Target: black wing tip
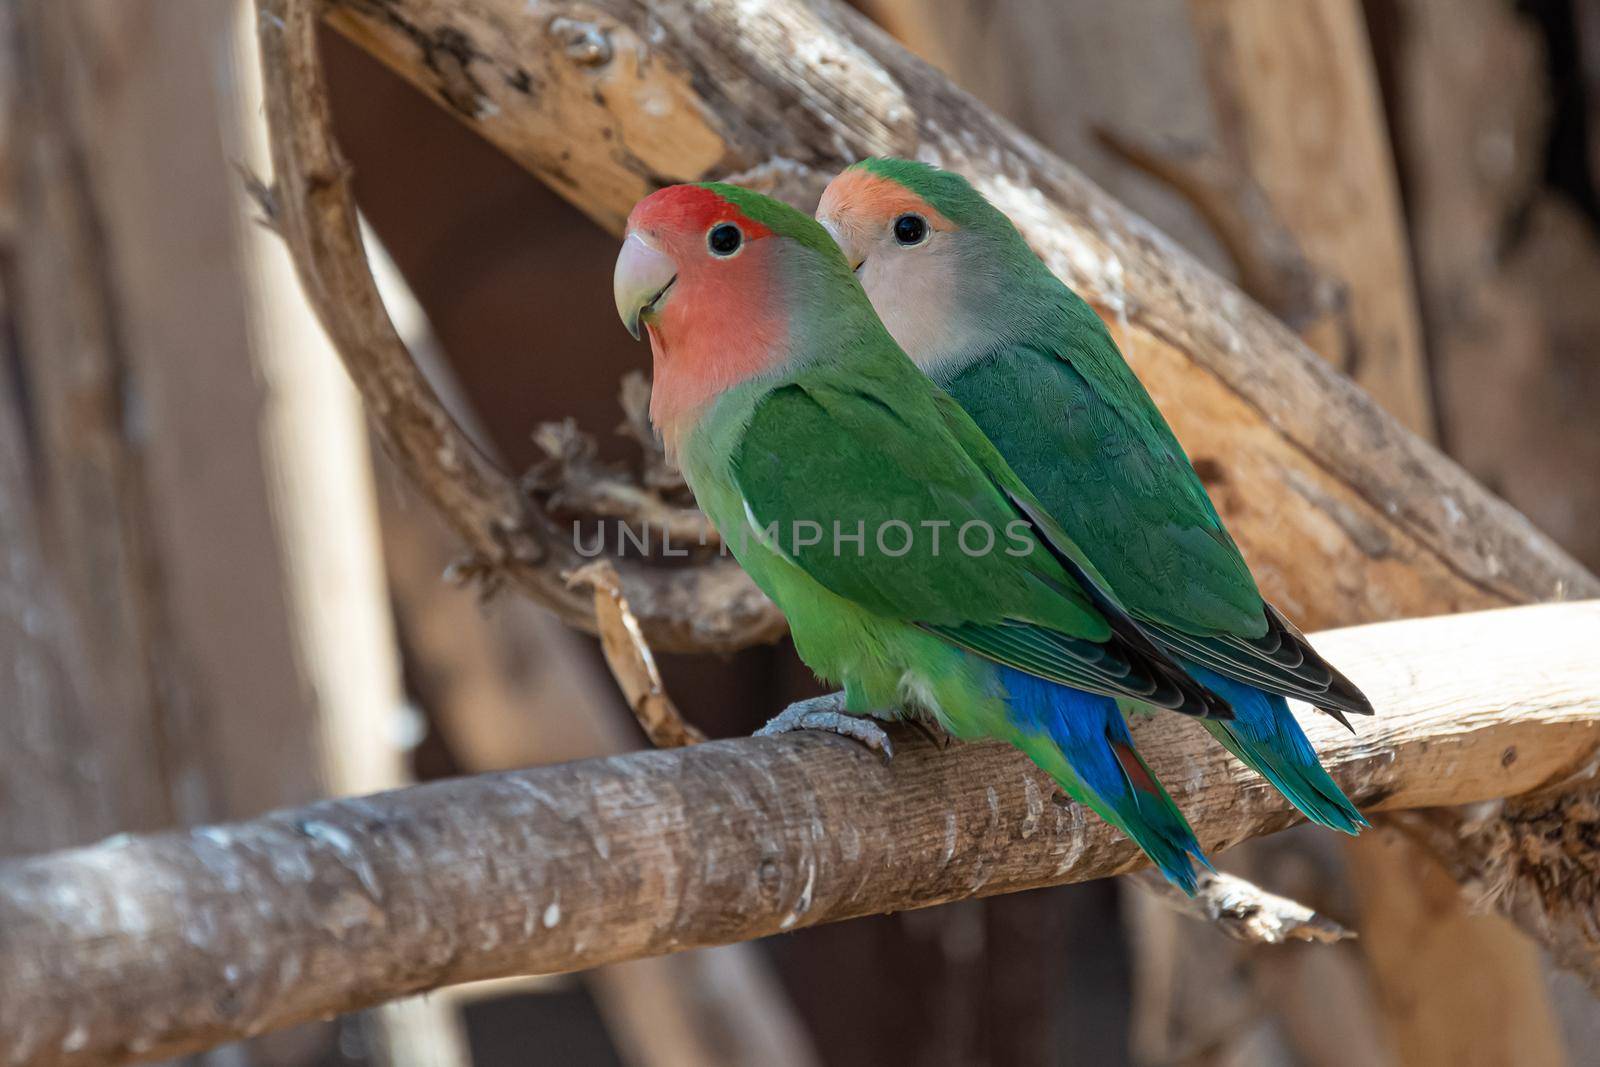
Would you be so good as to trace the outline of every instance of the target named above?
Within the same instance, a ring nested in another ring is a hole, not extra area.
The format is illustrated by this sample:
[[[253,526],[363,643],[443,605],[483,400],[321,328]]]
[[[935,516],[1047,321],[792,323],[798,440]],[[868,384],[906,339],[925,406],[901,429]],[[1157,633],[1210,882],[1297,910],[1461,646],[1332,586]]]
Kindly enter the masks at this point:
[[[1297,646],[1306,661],[1327,672],[1330,678],[1325,692],[1311,702],[1319,709],[1331,715],[1354,732],[1348,721],[1339,712],[1372,717],[1377,713],[1371,702],[1359,688],[1314,649],[1301,631],[1272,604],[1266,602],[1267,615],[1270,625]]]
[[[1340,710],[1353,714],[1373,717],[1377,713],[1371,702],[1357,686],[1331,665],[1327,665],[1332,677],[1328,690],[1329,703],[1335,703]]]
[[[1201,718],[1219,721],[1231,721],[1236,718],[1236,714],[1228,701],[1209,689],[1191,680],[1191,682],[1199,692],[1204,708]]]
[[[1353,735],[1357,733],[1356,729],[1343,711],[1337,708],[1325,707],[1318,707],[1318,710],[1328,715],[1343,726]]]
[[[1368,698],[1358,689],[1353,686],[1346,687],[1334,687],[1330,689],[1330,695],[1335,695],[1341,698],[1337,705],[1342,710],[1352,714],[1373,717],[1377,712]]]
[[[1163,655],[1161,659],[1146,656],[1148,666],[1156,677],[1165,677],[1175,686],[1181,699],[1180,703],[1172,706],[1171,710],[1197,718],[1221,721],[1231,721],[1237,716],[1228,701],[1190,676],[1177,665]]]

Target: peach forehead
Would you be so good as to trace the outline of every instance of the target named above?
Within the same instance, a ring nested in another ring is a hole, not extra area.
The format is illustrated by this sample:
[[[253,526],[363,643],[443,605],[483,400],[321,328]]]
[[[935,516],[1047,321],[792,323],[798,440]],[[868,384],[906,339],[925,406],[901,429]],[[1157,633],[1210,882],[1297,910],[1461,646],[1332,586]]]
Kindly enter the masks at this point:
[[[825,192],[820,205],[822,212],[835,217],[844,215],[874,219],[886,219],[906,213],[920,214],[935,230],[953,230],[957,227],[919,195],[898,182],[864,169],[846,171],[835,179]]]

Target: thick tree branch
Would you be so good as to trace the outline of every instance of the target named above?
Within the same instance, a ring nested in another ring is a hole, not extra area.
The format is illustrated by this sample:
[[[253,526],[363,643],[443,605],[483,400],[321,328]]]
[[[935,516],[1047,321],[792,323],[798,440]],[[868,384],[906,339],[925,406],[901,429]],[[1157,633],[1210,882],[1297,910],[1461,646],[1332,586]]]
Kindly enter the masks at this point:
[[[121,1057],[170,1055],[450,983],[519,973],[561,971],[692,947],[756,938],[800,926],[1120,873],[1141,862],[1128,841],[1076,806],[1052,803],[1053,786],[1013,749],[989,743],[941,749],[906,729],[892,766],[840,737],[805,735],[723,742],[436,783],[366,798],[326,802],[244,823],[106,842],[96,847],[0,863],[0,1061],[84,1065]],[[1528,793],[1591,771],[1600,749],[1600,604],[1587,602],[1386,624],[1319,635],[1318,647],[1347,667],[1384,713],[1355,737],[1320,716],[1307,727],[1335,777],[1364,806],[1376,810],[1472,804]],[[1137,739],[1213,851],[1294,821],[1281,797],[1233,763],[1192,724],[1169,717],[1140,722]],[[1547,941],[1590,977],[1600,972],[1590,915],[1589,879],[1560,876],[1571,858],[1549,852],[1521,854],[1509,884],[1546,887],[1536,917]],[[1525,898],[1506,888],[1518,919]]]
[[[834,0],[776,0],[756,6],[725,0],[548,0],[534,7],[512,0],[333,0],[332,24],[416,83],[605,226],[617,230],[636,199],[666,182],[726,176],[806,204],[841,166],[871,152],[913,155],[963,171],[1016,221],[1051,266],[1103,311],[1200,468],[1269,595],[1306,626],[1316,627],[1600,593],[1600,584],[1526,522],[1381,411],[1267,314],[1086,181]],[[652,609],[629,589],[648,633]]]

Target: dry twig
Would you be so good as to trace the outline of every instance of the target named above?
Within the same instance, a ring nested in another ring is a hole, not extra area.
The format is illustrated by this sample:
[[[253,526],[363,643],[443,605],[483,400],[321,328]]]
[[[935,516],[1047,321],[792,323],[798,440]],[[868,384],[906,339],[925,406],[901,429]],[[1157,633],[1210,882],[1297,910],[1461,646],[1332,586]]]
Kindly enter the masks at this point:
[[[1279,944],[1293,940],[1329,944],[1356,937],[1355,932],[1293,900],[1273,894],[1238,876],[1220,872],[1202,871],[1195,897],[1188,897],[1152,869],[1129,876],[1134,884],[1180,914],[1215,925],[1230,937],[1240,941],[1264,944]]]
[[[599,635],[606,660],[631,709],[652,745],[658,748],[676,748],[705,741],[705,734],[685,720],[666,692],[649,646],[623,592],[617,572],[611,562],[602,560],[588,564],[567,576],[569,586],[592,588]]]

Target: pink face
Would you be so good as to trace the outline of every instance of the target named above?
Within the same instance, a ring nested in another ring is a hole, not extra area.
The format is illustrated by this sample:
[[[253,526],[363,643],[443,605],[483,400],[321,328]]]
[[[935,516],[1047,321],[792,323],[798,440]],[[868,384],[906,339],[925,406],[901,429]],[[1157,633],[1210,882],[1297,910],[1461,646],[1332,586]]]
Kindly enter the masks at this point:
[[[624,324],[638,337],[641,325],[648,332],[655,360],[651,416],[670,447],[705,404],[726,389],[766,369],[779,359],[787,327],[775,258],[782,243],[769,228],[749,218],[711,189],[684,184],[663,189],[640,201],[630,215],[614,278],[614,296]]]

